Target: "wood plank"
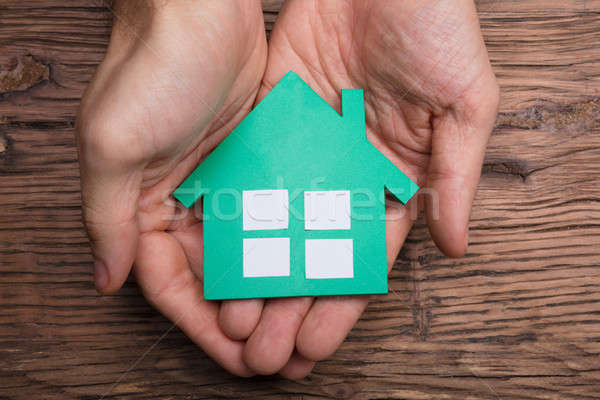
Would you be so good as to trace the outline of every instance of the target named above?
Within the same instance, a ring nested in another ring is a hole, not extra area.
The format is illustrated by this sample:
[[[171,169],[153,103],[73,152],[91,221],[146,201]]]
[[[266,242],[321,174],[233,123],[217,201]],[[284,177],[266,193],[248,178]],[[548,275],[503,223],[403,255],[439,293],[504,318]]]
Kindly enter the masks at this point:
[[[469,252],[463,259],[451,260],[442,256],[431,241],[422,219],[413,229],[390,277],[391,293],[375,300],[337,353],[322,363],[305,379],[294,383],[275,377],[237,379],[220,369],[143,299],[132,280],[117,295],[100,297],[93,290],[89,249],[81,221],[79,183],[73,127],[77,104],[108,44],[112,15],[101,1],[3,0],[0,5],[0,286],[0,399],[130,398],[266,398],[543,399],[600,399],[600,254],[600,0],[480,0],[477,4],[490,57],[502,88],[501,112],[487,153],[480,188],[473,211]],[[282,0],[264,1],[266,27],[271,28]]]

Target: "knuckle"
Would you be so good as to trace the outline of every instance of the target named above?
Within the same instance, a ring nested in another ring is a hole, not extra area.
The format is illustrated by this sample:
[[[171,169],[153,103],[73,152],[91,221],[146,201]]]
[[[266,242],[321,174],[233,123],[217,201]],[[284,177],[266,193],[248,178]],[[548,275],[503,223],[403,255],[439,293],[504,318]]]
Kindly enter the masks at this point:
[[[190,271],[180,268],[166,279],[158,281],[153,285],[142,284],[146,296],[149,302],[155,305],[159,305],[168,303],[179,294],[189,292],[194,284],[194,278]],[[146,282],[143,279],[142,282]]]
[[[93,211],[90,207],[83,204],[82,206],[83,218],[83,222],[85,230],[87,236],[93,253],[96,254],[97,249],[102,246],[104,237],[102,227],[97,223],[98,217],[97,213]]]
[[[88,237],[93,248],[94,247],[100,244],[107,235],[103,233],[106,229],[106,225],[104,227],[102,213],[90,206],[86,200],[82,201],[82,205],[83,223]]]
[[[135,131],[127,129],[126,125],[117,118],[107,118],[100,113],[94,112],[90,113],[84,111],[78,120],[77,127],[78,144],[82,158],[88,163],[100,162],[99,166],[106,167],[115,163],[128,165],[140,162],[143,158],[143,154],[139,136],[135,134]]]
[[[136,217],[135,210],[121,207],[114,207],[114,204],[108,205],[104,205],[87,195],[83,190],[81,210],[82,210],[83,223],[92,244],[97,244],[101,241],[109,240],[116,232],[130,229],[131,226],[136,224]]]
[[[459,175],[460,177],[459,171],[441,168],[433,164],[428,172],[428,185],[433,185],[434,182],[446,182],[458,179]]]
[[[492,108],[494,113],[497,114],[499,108],[500,102],[500,89],[499,85],[497,81],[494,76],[491,82],[490,93],[490,97]]]
[[[461,99],[460,115],[462,120],[468,125],[472,125],[475,128],[491,125],[496,119],[500,102],[500,88],[494,75],[491,72],[490,75],[480,79],[477,84],[474,85],[475,89],[467,92]]]

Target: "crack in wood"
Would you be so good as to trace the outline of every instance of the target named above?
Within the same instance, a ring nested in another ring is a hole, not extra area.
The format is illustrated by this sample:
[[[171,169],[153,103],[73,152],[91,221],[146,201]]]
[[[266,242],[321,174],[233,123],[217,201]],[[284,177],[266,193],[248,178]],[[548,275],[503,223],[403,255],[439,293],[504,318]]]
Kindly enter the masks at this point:
[[[497,160],[483,163],[481,175],[499,174],[517,177],[525,182],[528,176],[536,170],[530,168],[525,161],[517,159],[506,159],[502,160]]]
[[[579,131],[600,126],[600,98],[595,98],[588,101],[566,105],[560,105],[551,107],[535,106],[529,108],[523,112],[517,113],[503,113],[499,114],[496,124],[496,128],[500,127],[526,129],[532,130],[539,129],[544,129],[552,131]]]
[[[4,132],[0,132],[0,159],[4,158],[6,157],[9,146],[8,140],[5,133]],[[9,120],[5,117],[0,117],[0,127],[7,124]]]
[[[422,279],[423,271],[422,272],[423,265],[419,256],[420,251],[418,247],[414,247],[409,251],[412,253],[410,257],[410,265],[409,270],[412,287],[411,288],[411,296],[410,305],[415,331],[416,338],[421,341],[427,341],[429,333],[432,316],[431,310],[427,303],[426,299],[422,299],[422,291],[420,283]]]
[[[0,71],[0,94],[10,93],[16,91],[25,91],[44,81],[50,80],[50,67],[42,62],[37,60],[32,55],[27,55],[18,58],[16,65],[12,69],[5,71]]]
[[[1,157],[5,154],[8,149],[8,141],[4,134],[0,134],[0,157]]]

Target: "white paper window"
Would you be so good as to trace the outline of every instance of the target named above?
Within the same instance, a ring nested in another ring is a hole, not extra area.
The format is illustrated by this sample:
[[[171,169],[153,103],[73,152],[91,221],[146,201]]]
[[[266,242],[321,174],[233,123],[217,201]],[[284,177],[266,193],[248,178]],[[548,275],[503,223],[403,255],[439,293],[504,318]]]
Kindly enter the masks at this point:
[[[255,190],[251,191],[243,191],[242,197],[243,203],[243,231],[254,230],[264,230],[287,229],[288,225],[289,203],[287,190]]]
[[[353,239],[309,239],[305,241],[305,271],[307,279],[353,278]]]
[[[350,204],[350,191],[306,191],[304,194],[304,204],[305,230],[345,230],[350,229],[351,225]]]
[[[253,238],[251,239],[243,239],[243,276],[248,278],[255,277],[265,277],[290,276],[290,238]]]

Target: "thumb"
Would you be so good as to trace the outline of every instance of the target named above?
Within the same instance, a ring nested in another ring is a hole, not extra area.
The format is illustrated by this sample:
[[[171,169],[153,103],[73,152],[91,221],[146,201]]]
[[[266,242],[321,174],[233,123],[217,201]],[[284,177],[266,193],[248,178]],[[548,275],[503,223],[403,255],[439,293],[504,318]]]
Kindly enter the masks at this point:
[[[477,106],[464,109],[452,109],[435,120],[433,126],[432,152],[427,177],[427,188],[424,192],[427,222],[433,239],[438,247],[447,255],[453,257],[460,257],[466,252],[468,244],[468,227],[472,205],[479,181],[486,148],[497,114],[498,100],[497,85],[489,88],[487,99],[478,102]]]
[[[96,288],[100,293],[111,293],[117,291],[128,277],[136,254],[139,231],[137,217],[137,207],[143,170],[133,160],[137,157],[129,151],[131,145],[125,146],[122,142],[113,140],[114,135],[100,135],[95,131],[87,127],[78,131],[78,144],[81,174],[83,218],[88,234],[94,259],[94,277]]]

